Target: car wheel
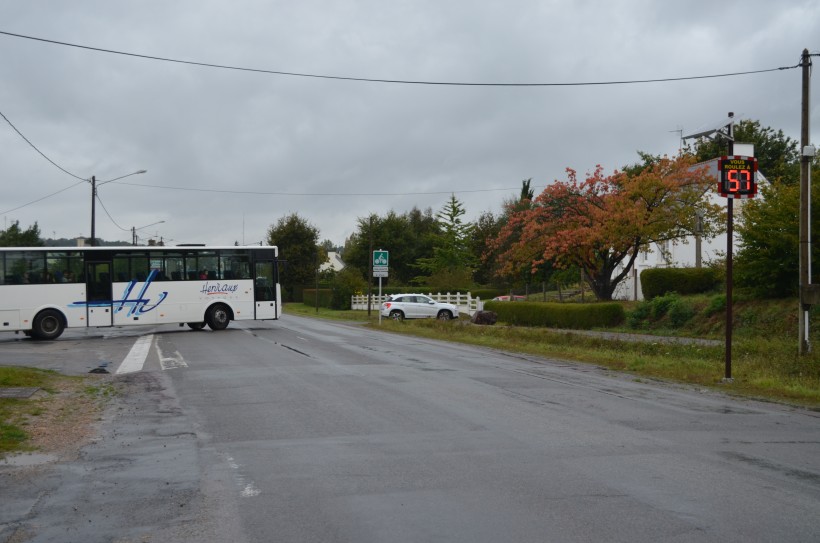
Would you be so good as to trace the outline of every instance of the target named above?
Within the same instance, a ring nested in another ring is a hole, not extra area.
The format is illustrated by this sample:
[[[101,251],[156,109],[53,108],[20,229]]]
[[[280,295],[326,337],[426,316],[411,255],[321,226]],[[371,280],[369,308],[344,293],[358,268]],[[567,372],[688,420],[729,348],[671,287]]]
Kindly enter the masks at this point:
[[[404,319],[404,313],[399,310],[395,310],[390,312],[389,317],[394,320],[399,321],[405,320]]]
[[[190,322],[186,324],[193,330],[201,330],[205,327],[206,323],[204,322]]]
[[[215,304],[209,308],[206,317],[206,321],[209,327],[214,331],[223,330],[228,326],[230,319],[230,312],[227,306],[223,304]]]
[[[35,317],[31,334],[34,338],[48,340],[52,340],[57,338],[63,333],[65,326],[62,314],[54,309],[49,309],[41,312]]]
[[[453,318],[453,317],[451,312],[447,310],[442,310],[437,314],[437,318],[440,320],[449,320]]]

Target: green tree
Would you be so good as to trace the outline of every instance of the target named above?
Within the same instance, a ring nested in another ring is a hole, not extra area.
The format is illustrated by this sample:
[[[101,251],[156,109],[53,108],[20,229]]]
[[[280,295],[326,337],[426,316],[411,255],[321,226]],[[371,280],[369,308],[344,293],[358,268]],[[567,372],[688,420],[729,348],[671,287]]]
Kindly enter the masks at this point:
[[[334,273],[330,283],[332,289],[332,293],[330,305],[332,309],[343,310],[347,310],[351,309],[351,299],[353,295],[362,294],[366,293],[367,285],[360,272],[348,267],[346,267],[340,271]]]
[[[343,248],[336,245],[335,243],[328,239],[325,239],[318,245],[327,252],[342,252]]]
[[[291,301],[298,298],[296,290],[314,283],[318,266],[327,260],[326,252],[319,245],[319,231],[306,220],[295,213],[278,220],[275,226],[270,227],[267,234],[269,244],[278,246],[281,258],[288,262],[280,280],[285,294],[285,299]]]
[[[474,229],[473,225],[462,220],[466,212],[463,204],[452,194],[450,199],[436,216],[440,231],[432,251],[432,256],[418,258],[416,262],[417,267],[431,276],[442,274],[446,275],[450,281],[456,279],[472,283],[472,273],[476,266],[477,262],[472,251],[471,242]]]
[[[498,236],[503,225],[503,216],[497,216],[489,210],[480,215],[474,223],[474,233],[471,244],[471,249],[477,263],[474,275],[474,281],[481,285],[490,285],[498,282],[497,271],[497,260],[488,243]]]
[[[734,283],[743,286],[759,297],[784,297],[798,295],[799,277],[799,223],[800,193],[799,184],[778,183],[770,185],[761,185],[758,197],[743,203],[742,220],[738,221],[737,232],[740,248],[734,262]],[[812,171],[811,209],[820,209],[820,161],[815,160]],[[820,232],[820,215],[814,212],[811,221],[811,232]],[[820,270],[816,250],[812,256],[812,270]]]
[[[5,230],[0,231],[0,246],[7,247],[28,247],[43,246],[44,243],[40,236],[40,231],[37,222],[25,230],[20,230],[19,221],[15,221]]]
[[[754,152],[757,159],[759,171],[772,183],[799,184],[799,142],[788,137],[780,130],[775,131],[772,127],[762,128],[759,121],[742,120],[734,125],[734,141],[754,144]],[[694,143],[694,152],[690,147],[688,151],[693,152],[699,163],[727,154],[727,142],[724,137],[718,136],[713,139],[700,139]]]
[[[635,177],[647,170],[650,170],[664,158],[659,155],[654,155],[641,151],[636,151],[640,158],[640,161],[636,163],[624,166],[621,171],[629,177]]]
[[[389,282],[396,284],[408,284],[418,272],[413,266],[418,258],[431,254],[438,231],[438,226],[430,208],[424,212],[414,207],[409,213],[399,214],[392,210],[382,217],[375,214],[359,218],[357,231],[347,241],[345,245],[344,257],[346,265],[361,270],[365,278],[372,263],[372,250],[382,249],[390,251],[390,270]]]
[[[522,185],[518,199],[505,200],[504,209],[510,209],[514,211],[517,211],[521,209],[530,207],[535,195],[534,194],[534,189],[531,188],[532,178],[522,180]]]

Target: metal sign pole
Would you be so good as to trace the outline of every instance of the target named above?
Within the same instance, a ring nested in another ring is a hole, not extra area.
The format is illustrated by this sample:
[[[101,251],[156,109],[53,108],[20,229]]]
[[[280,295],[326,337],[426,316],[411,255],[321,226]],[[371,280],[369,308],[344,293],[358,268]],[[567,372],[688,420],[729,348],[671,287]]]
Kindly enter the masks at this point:
[[[734,199],[730,197],[727,203],[727,239],[726,282],[726,323],[725,346],[725,371],[724,382],[732,382],[732,342],[733,320],[733,302],[732,298],[733,284],[733,203]]]
[[[389,262],[389,251],[380,249],[373,252],[372,267],[372,272],[373,276],[377,276],[379,279],[379,319],[379,324],[381,324],[382,317],[380,308],[382,297],[382,279],[388,276]]]

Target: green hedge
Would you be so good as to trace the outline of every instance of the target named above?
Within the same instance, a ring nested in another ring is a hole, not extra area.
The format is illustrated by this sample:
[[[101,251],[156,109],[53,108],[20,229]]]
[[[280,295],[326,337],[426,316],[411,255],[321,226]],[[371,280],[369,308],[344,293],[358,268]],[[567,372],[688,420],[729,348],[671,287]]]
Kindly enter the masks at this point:
[[[330,308],[333,293],[332,289],[324,289],[320,288],[318,291],[318,301],[319,307],[326,308]],[[303,301],[304,304],[311,307],[316,307],[317,298],[316,293],[317,292],[315,288],[311,289],[302,289]]]
[[[470,292],[473,297],[479,298],[482,300],[492,300],[493,297],[509,294],[509,291],[504,291],[497,289],[472,289]]]
[[[625,313],[622,305],[618,303],[606,303],[576,304],[533,302],[496,302],[490,301],[485,303],[484,309],[496,312],[499,320],[513,325],[530,326],[539,326],[572,329],[589,329],[597,327],[609,327],[616,326],[624,321]]]
[[[681,295],[697,294],[712,291],[722,280],[721,274],[717,270],[710,268],[652,268],[641,271],[640,278],[644,298],[648,300],[671,292],[675,292]]]

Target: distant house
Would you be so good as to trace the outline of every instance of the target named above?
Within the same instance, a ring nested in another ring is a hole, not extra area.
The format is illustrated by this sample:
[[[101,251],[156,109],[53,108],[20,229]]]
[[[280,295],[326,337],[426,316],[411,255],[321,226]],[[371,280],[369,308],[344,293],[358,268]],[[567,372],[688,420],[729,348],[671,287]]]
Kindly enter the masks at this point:
[[[345,264],[337,252],[330,251],[326,254],[328,254],[328,261],[324,263],[320,266],[320,272],[323,272],[331,270],[337,272],[345,268]]]
[[[661,246],[653,244],[638,256],[630,272],[618,286],[613,294],[613,299],[626,300],[644,300],[640,282],[640,275],[643,270],[651,268],[676,267],[696,267],[698,244],[695,236],[690,236],[679,241],[665,243]],[[700,239],[700,259],[704,267],[710,262],[724,258],[727,250],[727,234],[722,234],[710,239]],[[742,216],[743,206],[750,200],[746,199],[735,199],[733,206],[734,221],[736,226]],[[697,165],[695,167],[709,166],[711,174],[717,179],[718,171],[717,158]],[[716,186],[710,198],[714,202],[725,206],[727,199],[718,195]],[[733,254],[737,255],[739,248],[739,237],[736,230],[733,237]],[[759,186],[769,182],[759,170],[757,180]],[[613,275],[623,272],[623,267],[618,267]]]

